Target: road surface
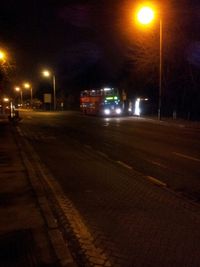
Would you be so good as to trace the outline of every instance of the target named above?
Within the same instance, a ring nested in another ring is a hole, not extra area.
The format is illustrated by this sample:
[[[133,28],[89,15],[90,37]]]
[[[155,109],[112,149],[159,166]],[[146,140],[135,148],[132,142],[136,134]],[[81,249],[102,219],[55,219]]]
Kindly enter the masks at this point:
[[[20,135],[30,143],[41,160],[52,175],[53,179],[59,186],[66,203],[70,203],[80,227],[74,229],[75,235],[80,243],[80,251],[90,254],[88,247],[95,246],[97,254],[102,255],[96,263],[92,262],[91,266],[121,266],[125,267],[142,266],[200,266],[199,250],[200,246],[200,208],[199,204],[200,196],[200,131],[197,129],[157,122],[140,118],[103,118],[84,116],[76,112],[68,112],[58,113],[22,112],[23,121],[18,127]],[[70,213],[63,202],[62,207],[65,213]],[[68,216],[69,221],[74,218]],[[85,255],[91,259],[92,255]]]

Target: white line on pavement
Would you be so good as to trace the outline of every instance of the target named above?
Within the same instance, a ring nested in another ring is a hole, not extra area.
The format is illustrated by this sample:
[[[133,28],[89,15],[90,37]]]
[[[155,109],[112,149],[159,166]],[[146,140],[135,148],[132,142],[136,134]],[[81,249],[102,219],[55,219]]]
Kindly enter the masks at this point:
[[[161,186],[166,187],[167,185],[167,184],[151,176],[145,176],[146,178],[155,184]]]
[[[158,166],[163,168],[167,168],[168,167],[163,164],[155,161],[148,161],[151,163]]]
[[[184,157],[183,158],[195,161],[200,162],[200,159],[193,157],[183,154],[175,152],[172,153],[180,157]]]
[[[88,149],[92,149],[92,146],[88,145],[85,144],[84,147]]]
[[[106,158],[108,158],[108,155],[102,152],[97,150],[96,152],[100,155]]]
[[[132,167],[125,163],[121,161],[117,161],[117,163],[126,168],[132,170]]]

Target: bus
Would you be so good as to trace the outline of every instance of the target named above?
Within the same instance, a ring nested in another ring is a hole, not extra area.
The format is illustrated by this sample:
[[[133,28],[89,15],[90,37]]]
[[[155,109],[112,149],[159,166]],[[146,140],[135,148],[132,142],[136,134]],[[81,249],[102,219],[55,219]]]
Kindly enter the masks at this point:
[[[80,109],[83,114],[103,115],[104,116],[118,116],[122,114],[122,105],[120,97],[117,89],[113,88],[104,88],[100,89],[94,89],[81,91],[80,96]]]

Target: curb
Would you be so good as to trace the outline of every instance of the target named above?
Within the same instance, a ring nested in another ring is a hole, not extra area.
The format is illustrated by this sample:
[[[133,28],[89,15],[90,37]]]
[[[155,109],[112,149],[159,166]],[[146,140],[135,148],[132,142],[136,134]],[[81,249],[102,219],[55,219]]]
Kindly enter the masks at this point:
[[[58,260],[59,267],[77,267],[77,265],[74,261],[72,256],[69,250],[67,243],[64,239],[62,233],[59,228],[56,218],[54,216],[49,204],[42,181],[43,177],[43,173],[39,171],[40,168],[35,169],[32,162],[34,162],[37,166],[39,163],[34,161],[33,156],[30,162],[26,149],[30,150],[30,146],[26,141],[22,139],[16,143],[20,149],[20,153],[22,158],[23,163],[27,172],[27,175],[31,185],[35,193],[38,204],[47,226],[47,232],[49,240],[53,249]],[[15,133],[21,137],[21,131],[17,126]],[[23,150],[22,147],[26,147]]]
[[[190,128],[200,130],[200,122],[196,121],[190,121],[178,119],[174,120],[173,119],[165,118],[165,117],[160,120],[154,117],[147,117],[143,116],[145,117],[140,117],[140,119],[149,121],[153,123],[164,125],[174,126],[182,128]]]

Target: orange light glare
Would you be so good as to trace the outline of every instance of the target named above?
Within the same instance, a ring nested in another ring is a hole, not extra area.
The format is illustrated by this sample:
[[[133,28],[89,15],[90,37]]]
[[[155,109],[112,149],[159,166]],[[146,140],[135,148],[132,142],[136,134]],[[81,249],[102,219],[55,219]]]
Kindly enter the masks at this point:
[[[139,10],[137,14],[137,18],[140,23],[145,25],[151,23],[155,16],[155,12],[154,11],[151,7],[146,6],[144,7],[143,7]]]
[[[47,70],[45,70],[41,73],[43,73],[43,76],[48,77],[50,76],[50,72]]]

